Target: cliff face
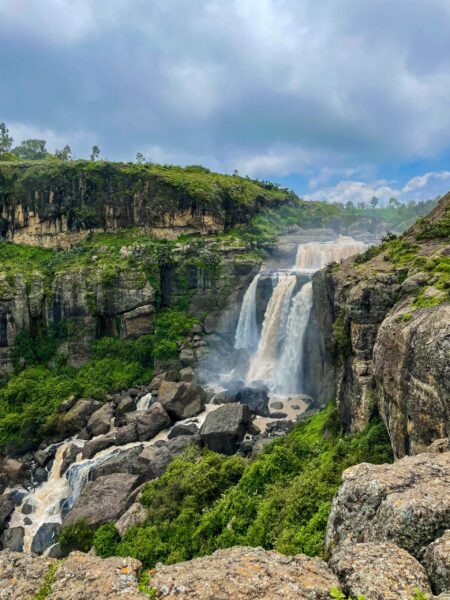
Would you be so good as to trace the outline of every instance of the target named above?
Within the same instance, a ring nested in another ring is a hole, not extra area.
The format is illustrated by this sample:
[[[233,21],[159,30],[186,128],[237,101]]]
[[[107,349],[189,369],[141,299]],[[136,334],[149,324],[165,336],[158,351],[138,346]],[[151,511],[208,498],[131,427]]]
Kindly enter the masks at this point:
[[[169,167],[81,161],[56,162],[0,163],[0,234],[4,239],[47,247],[59,246],[66,247],[85,238],[90,231],[115,230],[133,227],[144,228],[156,237],[173,239],[181,233],[213,233],[222,232],[237,224],[246,222],[264,206],[276,206],[290,198],[287,192],[267,188],[251,180],[211,173],[200,167]]]
[[[420,452],[435,439],[450,435],[450,310],[449,295],[450,249],[448,233],[450,193],[430,215],[401,237],[370,250],[363,256],[340,267],[332,267],[319,274],[314,283],[316,319],[324,333],[324,369],[332,383],[327,392],[334,387],[338,409],[347,428],[352,431],[361,430],[376,411],[382,416],[387,426],[395,453],[399,457]]]

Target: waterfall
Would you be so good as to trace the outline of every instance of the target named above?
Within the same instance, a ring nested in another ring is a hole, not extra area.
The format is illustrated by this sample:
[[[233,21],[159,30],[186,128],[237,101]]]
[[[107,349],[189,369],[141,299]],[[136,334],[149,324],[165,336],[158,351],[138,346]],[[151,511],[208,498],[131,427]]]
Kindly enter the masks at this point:
[[[259,275],[256,275],[245,293],[242,304],[235,336],[235,341],[234,345],[235,349],[243,348],[253,352],[257,348],[259,335],[256,317],[256,293],[259,279]]]
[[[313,293],[312,282],[307,282],[302,287],[293,300],[291,309],[288,318],[285,339],[279,360],[277,362],[277,366],[275,380],[275,391],[280,394],[287,394],[304,391],[301,388],[303,365],[304,345],[306,329],[308,324],[313,300]]]
[[[283,339],[286,331],[290,305],[291,300],[297,280],[295,275],[279,274],[278,283],[274,289],[266,310],[262,329],[261,338],[256,353],[252,358],[248,375],[248,381],[254,381],[261,380],[270,384],[275,363],[279,350],[280,343]]]
[[[150,407],[152,399],[152,393],[148,393],[143,396],[140,399],[137,403],[136,408],[137,411],[146,411]]]
[[[343,236],[339,236],[336,241],[330,242],[312,242],[299,245],[296,258],[295,268],[300,271],[315,271],[325,267],[332,262],[337,262],[362,252],[368,247],[362,242],[357,241],[350,237]]]

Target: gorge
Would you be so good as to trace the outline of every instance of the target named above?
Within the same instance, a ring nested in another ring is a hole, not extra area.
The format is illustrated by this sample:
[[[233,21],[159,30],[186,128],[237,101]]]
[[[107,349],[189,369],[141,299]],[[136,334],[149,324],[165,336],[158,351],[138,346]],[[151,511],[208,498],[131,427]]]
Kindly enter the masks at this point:
[[[129,569],[130,579],[119,584],[130,597],[148,597],[137,591],[137,580],[142,562],[155,597],[177,597],[177,585],[189,589],[186,597],[203,598],[188,570],[205,569],[204,556],[218,550],[210,559],[218,565],[204,576],[213,588],[216,575],[248,563],[277,565],[273,578],[289,564],[278,552],[290,556],[295,572],[284,573],[290,583],[283,593],[268,588],[255,598],[300,597],[328,598],[332,587],[371,598],[410,598],[416,588],[429,595],[447,592],[445,558],[436,558],[450,528],[449,481],[450,347],[448,194],[430,214],[400,236],[389,236],[376,245],[371,234],[343,235],[318,222],[301,227],[320,206],[306,205],[289,194],[234,177],[205,175],[212,193],[191,191],[193,178],[203,177],[202,171],[149,172],[102,166],[100,180],[75,163],[67,174],[40,169],[3,184],[3,238],[1,246],[0,330],[3,385],[0,391],[0,528],[3,560],[44,569],[56,568],[55,591],[64,569],[93,568],[101,575],[102,568]],[[382,563],[381,575],[360,568],[353,581],[346,560],[352,555],[352,564]],[[380,596],[391,576],[399,587],[393,596]],[[82,224],[74,219],[83,207],[96,209]],[[276,221],[272,240],[260,232]],[[231,587],[226,598],[250,597]],[[368,479],[384,492],[366,491]],[[29,592],[10,597],[33,598],[39,589]],[[106,560],[82,554],[92,548]],[[300,224],[278,224],[295,216]],[[410,533],[415,518],[421,535]],[[27,559],[29,551],[45,556]],[[396,492],[396,479],[405,481]]]

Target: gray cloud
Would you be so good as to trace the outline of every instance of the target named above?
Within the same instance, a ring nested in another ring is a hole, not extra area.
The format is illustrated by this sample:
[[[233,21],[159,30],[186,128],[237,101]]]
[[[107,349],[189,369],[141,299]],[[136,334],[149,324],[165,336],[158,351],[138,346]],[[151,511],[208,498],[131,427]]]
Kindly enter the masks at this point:
[[[0,119],[14,124],[13,131],[44,131],[51,140],[66,137],[78,154],[87,155],[91,143],[99,143],[108,159],[132,159],[138,150],[157,160],[190,163],[201,161],[215,168],[267,176],[303,172],[314,178],[322,168],[335,170],[427,158],[448,150],[450,135],[448,92],[450,85],[450,6],[447,0],[271,0],[0,0]]]

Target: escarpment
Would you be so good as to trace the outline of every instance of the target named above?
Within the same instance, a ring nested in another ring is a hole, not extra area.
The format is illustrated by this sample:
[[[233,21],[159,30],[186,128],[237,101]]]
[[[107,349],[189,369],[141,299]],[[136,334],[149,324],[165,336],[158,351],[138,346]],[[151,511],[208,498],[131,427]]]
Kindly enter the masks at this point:
[[[399,457],[420,452],[433,440],[450,435],[450,255],[449,228],[450,194],[447,194],[431,214],[401,236],[369,249],[366,254],[346,262],[342,266],[332,265],[318,275],[314,283],[315,317],[324,334],[322,342],[325,370],[333,382],[338,410],[347,428],[352,431],[360,431],[376,412],[381,415],[388,429],[395,454]]]
[[[201,167],[170,167],[99,162],[80,161],[65,162],[0,163],[0,232],[3,239],[12,240],[17,243],[36,244],[47,247],[67,247],[86,238],[90,231],[112,231],[135,227],[143,228],[157,237],[175,239],[180,233],[221,233],[237,224],[247,222],[263,207],[275,207],[290,199],[290,193],[243,178],[215,174]]]

